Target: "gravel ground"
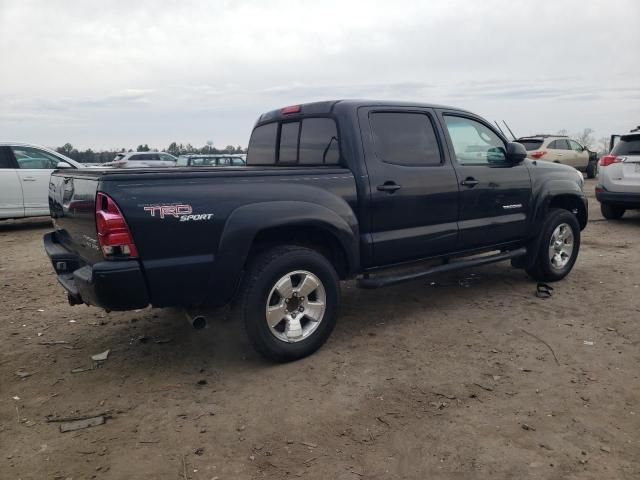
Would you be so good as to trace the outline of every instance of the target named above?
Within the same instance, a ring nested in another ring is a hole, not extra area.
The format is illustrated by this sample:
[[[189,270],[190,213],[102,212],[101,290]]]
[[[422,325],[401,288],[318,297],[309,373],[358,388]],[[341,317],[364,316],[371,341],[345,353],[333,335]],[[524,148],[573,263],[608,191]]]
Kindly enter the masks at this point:
[[[573,273],[557,285],[552,299],[535,298],[535,283],[506,262],[377,291],[358,290],[350,282],[343,285],[343,309],[337,328],[324,348],[308,359],[284,365],[267,364],[251,350],[238,324],[228,321],[221,310],[204,331],[192,330],[177,311],[152,309],[110,314],[89,306],[69,307],[42,249],[41,236],[52,227],[44,219],[0,223],[1,338],[0,369],[0,478],[12,479],[248,479],[252,478],[369,479],[461,479],[465,478],[640,479],[640,384],[639,377],[640,313],[640,213],[629,213],[620,221],[603,221],[596,200],[591,198],[590,222],[583,234],[582,250]],[[62,434],[57,418],[101,415],[107,419],[104,424]],[[108,350],[109,358],[98,366],[90,356]],[[587,190],[593,193],[594,181],[587,181]]]

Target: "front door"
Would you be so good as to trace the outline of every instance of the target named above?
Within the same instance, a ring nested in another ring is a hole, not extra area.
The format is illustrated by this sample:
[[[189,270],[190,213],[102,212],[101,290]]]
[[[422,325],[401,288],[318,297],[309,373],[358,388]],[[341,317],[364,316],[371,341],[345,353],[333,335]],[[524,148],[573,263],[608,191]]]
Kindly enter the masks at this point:
[[[11,149],[17,163],[18,168],[17,172],[23,190],[25,216],[32,216],[49,215],[48,194],[49,183],[51,174],[61,160],[48,152],[36,148],[23,146],[12,146]]]
[[[491,128],[481,118],[445,112],[441,113],[447,130],[448,144],[460,182],[459,225],[459,250],[466,250],[501,244],[523,239],[525,235],[530,211],[531,183],[528,168],[524,162],[514,165],[506,160],[506,141]]]
[[[585,170],[588,165],[589,161],[589,151],[584,147],[575,141],[571,140],[568,140],[571,149],[572,155],[572,163],[568,164],[578,169]]]
[[[457,240],[458,186],[455,171],[443,154],[443,140],[432,110],[419,108],[381,108],[368,107],[359,109],[359,119],[365,153],[365,161],[369,178],[370,194],[369,212],[373,247],[373,264],[379,266],[436,256],[451,249]]]

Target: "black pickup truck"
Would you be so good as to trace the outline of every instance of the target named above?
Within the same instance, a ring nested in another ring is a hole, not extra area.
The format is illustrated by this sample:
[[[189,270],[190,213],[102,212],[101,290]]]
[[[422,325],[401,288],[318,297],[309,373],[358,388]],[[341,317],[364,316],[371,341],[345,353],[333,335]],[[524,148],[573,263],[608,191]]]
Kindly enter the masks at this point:
[[[156,307],[180,307],[193,312],[202,307],[233,303],[243,318],[249,338],[258,351],[272,360],[287,361],[308,355],[324,344],[336,322],[340,300],[340,280],[356,278],[361,288],[377,288],[437,273],[506,260],[542,282],[560,280],[570,272],[577,258],[581,231],[588,222],[582,175],[569,166],[528,160],[523,145],[509,142],[484,119],[461,109],[415,103],[364,101],[329,101],[292,106],[261,115],[251,134],[246,167],[56,171],[51,178],[49,198],[55,231],[44,236],[45,248],[71,304],[89,303],[111,311]]]

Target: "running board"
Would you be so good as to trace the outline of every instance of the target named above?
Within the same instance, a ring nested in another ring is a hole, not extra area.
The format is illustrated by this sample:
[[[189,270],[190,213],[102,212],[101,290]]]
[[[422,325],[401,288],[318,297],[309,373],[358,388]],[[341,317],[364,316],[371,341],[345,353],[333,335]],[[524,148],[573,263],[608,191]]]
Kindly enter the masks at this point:
[[[508,260],[526,255],[527,251],[526,247],[522,247],[514,250],[487,256],[473,258],[446,263],[418,272],[401,275],[392,275],[375,277],[361,278],[357,279],[357,287],[365,289],[373,289],[393,285],[426,277],[435,274],[457,270]]]

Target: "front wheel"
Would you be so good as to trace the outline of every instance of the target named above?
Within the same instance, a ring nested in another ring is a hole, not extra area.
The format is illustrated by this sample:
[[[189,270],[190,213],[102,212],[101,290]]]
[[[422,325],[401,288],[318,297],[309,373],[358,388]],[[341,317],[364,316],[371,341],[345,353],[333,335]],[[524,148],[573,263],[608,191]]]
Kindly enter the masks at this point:
[[[604,218],[612,220],[619,219],[624,215],[625,209],[622,207],[605,203],[601,203],[601,212]]]
[[[572,269],[576,261],[580,245],[580,227],[575,215],[565,209],[551,209],[541,229],[537,256],[534,265],[526,271],[530,276],[539,281],[558,281],[565,277]]]
[[[314,352],[324,344],[334,327],[337,319],[340,296],[339,279],[333,266],[326,257],[314,250],[300,246],[286,245],[272,248],[257,255],[250,263],[243,285],[238,305],[244,318],[245,328],[249,339],[257,351],[268,359],[279,362],[292,361],[306,356]]]

